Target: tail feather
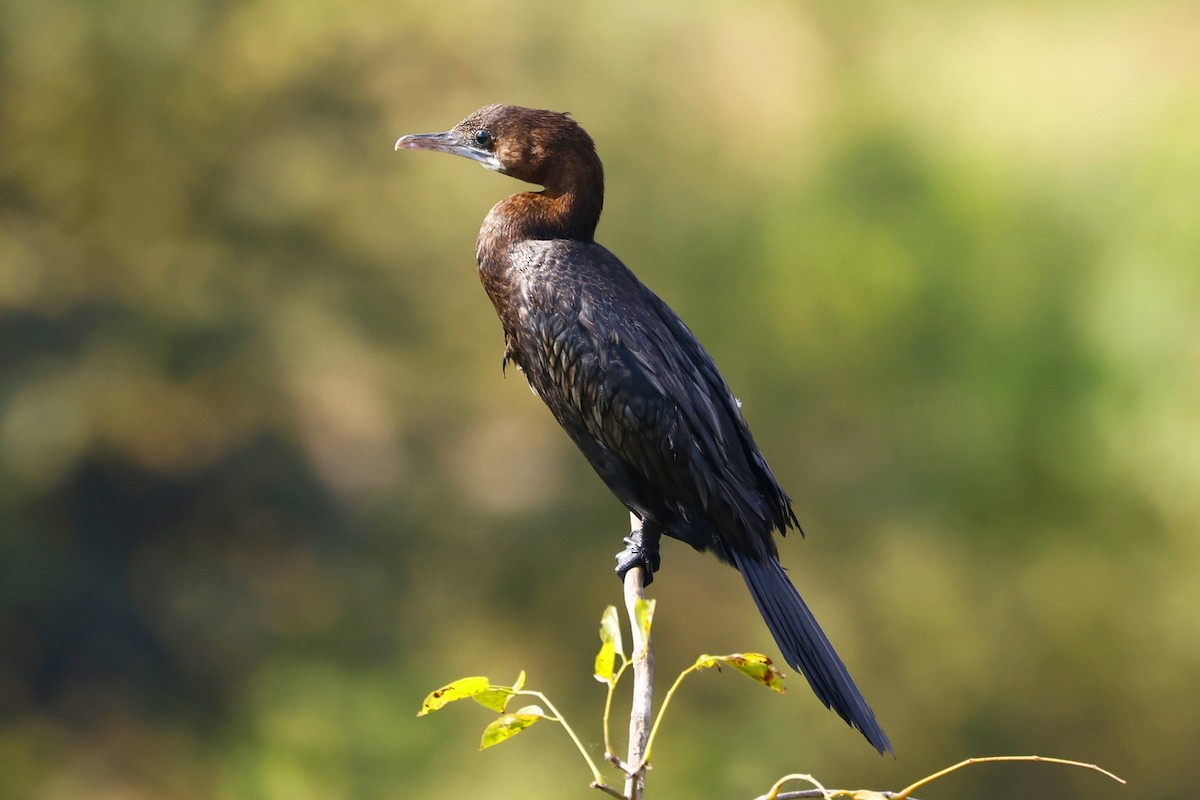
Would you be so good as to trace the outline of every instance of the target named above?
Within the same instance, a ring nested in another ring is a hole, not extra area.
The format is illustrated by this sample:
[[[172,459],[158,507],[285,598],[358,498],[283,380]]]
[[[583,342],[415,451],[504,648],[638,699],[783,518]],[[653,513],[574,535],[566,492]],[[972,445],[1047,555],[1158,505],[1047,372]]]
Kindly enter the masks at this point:
[[[733,560],[741,573],[767,625],[787,662],[802,671],[817,697],[851,726],[858,729],[881,754],[893,752],[890,742],[831,644],[777,559],[759,560],[751,556],[733,553]]]

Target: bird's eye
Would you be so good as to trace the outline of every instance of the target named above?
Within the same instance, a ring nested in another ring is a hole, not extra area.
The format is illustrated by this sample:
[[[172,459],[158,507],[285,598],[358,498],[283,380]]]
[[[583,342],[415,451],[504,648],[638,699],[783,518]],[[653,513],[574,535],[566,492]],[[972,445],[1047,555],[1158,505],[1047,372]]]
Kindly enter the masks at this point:
[[[490,150],[494,144],[494,140],[492,135],[487,129],[482,129],[475,132],[474,137],[477,144],[482,148]]]

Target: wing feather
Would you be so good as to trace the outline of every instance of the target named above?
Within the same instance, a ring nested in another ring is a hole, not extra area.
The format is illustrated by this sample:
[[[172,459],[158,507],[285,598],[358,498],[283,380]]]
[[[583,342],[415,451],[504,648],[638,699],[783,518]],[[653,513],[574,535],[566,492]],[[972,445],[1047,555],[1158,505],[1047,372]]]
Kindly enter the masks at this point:
[[[795,523],[788,500],[760,455],[734,397],[707,352],[679,318],[614,257],[598,245],[556,241],[524,244],[539,247],[540,268],[529,271],[525,284],[526,318],[516,334],[516,357],[536,391],[600,473],[616,489],[613,481],[647,485],[659,499],[673,504],[676,517],[703,515],[730,543],[749,553],[775,553],[771,530]],[[593,247],[606,260],[604,293],[583,274],[571,274],[571,264],[596,262],[596,252],[591,259],[571,258],[571,249]],[[609,478],[618,465],[626,474]],[[553,280],[537,281],[537,275],[553,275]]]

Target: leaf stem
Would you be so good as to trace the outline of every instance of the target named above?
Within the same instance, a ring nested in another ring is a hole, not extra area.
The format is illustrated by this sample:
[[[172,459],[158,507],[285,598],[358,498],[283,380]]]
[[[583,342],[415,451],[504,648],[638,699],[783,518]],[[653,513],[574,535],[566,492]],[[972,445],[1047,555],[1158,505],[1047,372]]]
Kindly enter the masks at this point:
[[[1122,784],[1126,783],[1123,779],[1097,765],[1064,759],[1034,755],[1025,756],[996,756],[969,758],[926,777],[914,783],[892,796],[893,800],[908,800],[913,792],[951,773],[968,766],[983,763],[1021,761],[1041,762],[1078,767],[1096,771]]]
[[[615,688],[620,679],[631,663],[621,652],[622,664],[608,683],[607,693],[603,715],[603,733],[606,758],[611,759],[615,757],[611,742],[610,729],[610,714]]]
[[[654,741],[659,728],[675,692],[685,677],[698,669],[698,662],[682,671],[677,677],[666,693],[648,737],[644,757],[639,767],[648,762],[650,758]]]
[[[560,712],[542,692],[533,690],[522,690],[515,693],[517,695],[535,697],[543,703],[553,716],[548,718],[559,723],[567,733],[586,762],[592,773],[597,788],[608,788],[597,766],[572,728]]]

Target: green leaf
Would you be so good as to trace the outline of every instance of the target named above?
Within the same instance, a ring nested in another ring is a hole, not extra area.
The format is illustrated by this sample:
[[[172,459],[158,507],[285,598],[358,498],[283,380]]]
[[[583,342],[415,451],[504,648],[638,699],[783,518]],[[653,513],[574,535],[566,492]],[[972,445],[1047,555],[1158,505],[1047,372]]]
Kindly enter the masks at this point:
[[[512,697],[515,696],[515,692],[507,687],[490,686],[486,691],[472,695],[472,699],[483,706],[499,713],[503,713]]]
[[[525,707],[514,713],[504,715],[487,726],[482,737],[480,749],[483,750],[500,743],[514,736],[532,725],[540,719],[545,718],[545,712],[539,707],[534,705]]]
[[[429,694],[425,700],[417,716],[423,716],[439,709],[452,702],[470,697],[474,697],[487,691],[491,688],[489,678],[476,676],[459,679]]]
[[[701,669],[713,667],[720,669],[722,664],[730,666],[750,678],[770,689],[781,694],[787,692],[782,682],[786,675],[775,668],[770,659],[765,655],[756,653],[721,655],[720,656],[702,655],[696,662],[695,666]]]
[[[526,678],[526,673],[522,669],[512,687],[513,692],[518,692],[522,690],[525,684]]]

